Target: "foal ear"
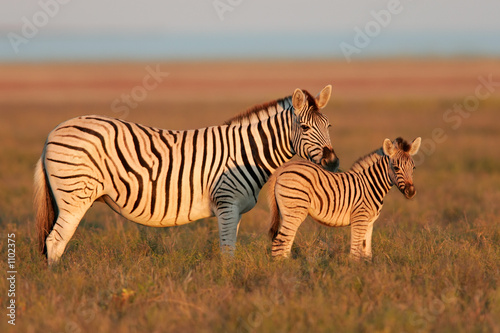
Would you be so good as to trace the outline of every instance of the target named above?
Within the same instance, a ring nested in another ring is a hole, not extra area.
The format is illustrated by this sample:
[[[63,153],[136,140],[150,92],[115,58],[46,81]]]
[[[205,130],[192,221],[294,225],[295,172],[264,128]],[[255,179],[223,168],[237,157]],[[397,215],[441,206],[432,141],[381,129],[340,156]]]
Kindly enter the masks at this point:
[[[421,137],[417,137],[411,144],[411,147],[408,153],[412,156],[413,155],[417,154],[418,151],[420,147],[421,143]]]
[[[391,140],[386,138],[383,143],[383,146],[382,146],[384,154],[390,157],[395,153],[396,149]]]
[[[304,107],[306,102],[306,99],[304,94],[301,89],[297,88],[294,92],[292,98],[292,103],[296,113],[300,113]]]
[[[332,87],[331,85],[327,85],[317,96],[315,99],[316,99],[317,105],[319,109],[323,109],[325,107],[329,100],[331,95]]]

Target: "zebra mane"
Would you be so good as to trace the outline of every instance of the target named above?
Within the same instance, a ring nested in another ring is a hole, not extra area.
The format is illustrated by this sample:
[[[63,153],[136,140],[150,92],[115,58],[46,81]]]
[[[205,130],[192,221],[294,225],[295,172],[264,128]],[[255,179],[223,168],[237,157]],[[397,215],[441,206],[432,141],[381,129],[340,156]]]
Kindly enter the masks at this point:
[[[360,172],[375,164],[377,162],[385,155],[382,148],[380,148],[360,158],[356,161],[355,161],[350,169],[350,170]]]
[[[276,114],[288,109],[292,106],[292,96],[288,96],[274,101],[255,106],[242,113],[231,118],[225,121],[223,125],[227,125],[236,124],[245,125],[259,122],[265,119],[268,119]],[[305,96],[310,109],[309,110],[313,112],[320,112],[316,100],[307,90],[301,89]]]
[[[288,108],[292,105],[292,95],[284,98],[273,101],[259,105],[257,105],[225,121],[224,125],[238,124],[243,125],[255,123],[260,122],[261,120],[269,118],[274,115]]]
[[[399,137],[395,139],[395,140],[397,147],[405,152],[409,152],[412,146],[412,145],[407,142],[407,141],[400,137]]]
[[[357,171],[361,171],[374,164],[378,161],[384,156],[383,148],[379,148],[371,153],[364,156],[358,159],[352,166],[350,170]],[[398,136],[394,141],[396,148],[404,152],[409,152],[412,146],[405,140]]]

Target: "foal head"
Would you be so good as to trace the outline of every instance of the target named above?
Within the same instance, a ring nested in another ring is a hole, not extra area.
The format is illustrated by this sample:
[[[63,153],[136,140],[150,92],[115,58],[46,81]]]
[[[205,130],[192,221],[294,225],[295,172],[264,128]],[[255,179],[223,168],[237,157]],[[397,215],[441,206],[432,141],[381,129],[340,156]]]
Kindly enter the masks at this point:
[[[416,193],[416,192],[413,182],[413,172],[415,168],[415,164],[412,157],[414,155],[418,152],[421,142],[421,138],[419,137],[409,143],[401,138],[398,138],[392,142],[388,139],[385,139],[383,145],[383,150],[385,155],[389,156],[390,163],[388,172],[392,183],[397,186],[400,191],[404,194],[406,198],[411,199]]]

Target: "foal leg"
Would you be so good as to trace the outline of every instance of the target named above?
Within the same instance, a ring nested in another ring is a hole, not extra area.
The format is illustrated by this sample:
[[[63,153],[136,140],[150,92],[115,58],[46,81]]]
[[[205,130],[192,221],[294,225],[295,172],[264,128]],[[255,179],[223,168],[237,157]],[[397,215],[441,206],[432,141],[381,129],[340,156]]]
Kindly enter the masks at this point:
[[[286,179],[281,180],[278,177],[274,190],[277,209],[281,217],[281,223],[277,234],[272,243],[272,257],[289,257],[294,239],[298,228],[308,215],[311,204],[307,191],[299,190],[293,185],[289,185]]]
[[[372,220],[367,226],[364,239],[363,242],[363,247],[362,256],[364,259],[371,260],[372,258],[372,239],[373,225],[375,221],[376,220]]]
[[[367,260],[371,260],[372,256],[372,245],[371,245],[373,226],[376,217],[372,219],[367,220],[368,219],[365,217],[353,219],[351,226],[351,247],[350,254],[356,261],[362,258]]]
[[[272,246],[272,257],[283,257],[287,258],[290,254],[292,245],[298,229],[302,222],[304,221],[308,214],[307,208],[303,207],[295,207],[285,207],[284,209],[280,209],[282,217],[282,221],[280,228],[276,237],[273,241]]]

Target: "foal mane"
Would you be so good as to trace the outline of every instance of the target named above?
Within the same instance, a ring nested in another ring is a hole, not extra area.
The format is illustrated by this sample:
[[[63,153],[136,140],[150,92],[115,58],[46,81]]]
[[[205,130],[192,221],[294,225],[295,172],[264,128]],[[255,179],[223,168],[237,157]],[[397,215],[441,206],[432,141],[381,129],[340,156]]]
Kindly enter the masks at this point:
[[[354,162],[350,169],[350,170],[357,171],[362,171],[369,167],[373,165],[383,157],[384,155],[382,148],[380,148],[360,158]]]
[[[354,162],[350,170],[357,171],[361,171],[374,164],[381,159],[385,155],[382,148],[380,148],[360,158]],[[411,145],[405,140],[398,136],[395,141],[396,148],[403,151],[403,152],[407,152],[411,149]]]

